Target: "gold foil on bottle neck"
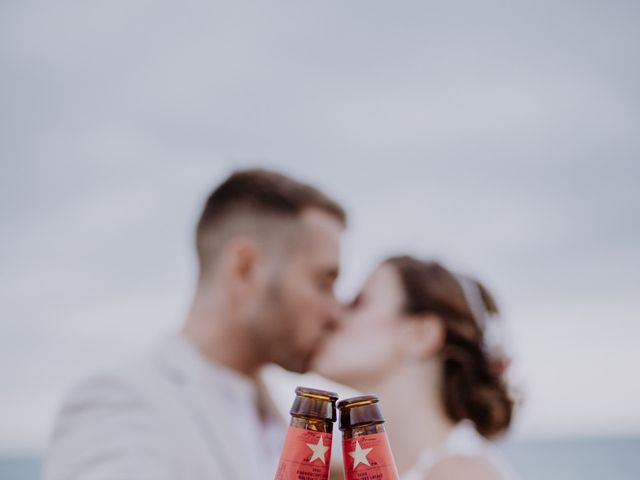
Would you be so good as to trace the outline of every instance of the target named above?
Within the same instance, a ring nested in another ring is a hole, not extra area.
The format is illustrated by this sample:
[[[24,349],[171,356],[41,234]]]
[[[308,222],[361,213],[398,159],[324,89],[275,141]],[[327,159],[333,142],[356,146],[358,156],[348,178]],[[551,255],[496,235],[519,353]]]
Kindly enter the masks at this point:
[[[338,398],[336,393],[327,391],[302,387],[296,387],[296,397],[289,413],[294,416],[299,416],[329,420],[333,422],[337,419],[336,408],[336,402]]]
[[[340,430],[344,431],[359,426],[373,424],[381,424],[385,421],[380,410],[378,397],[371,395],[364,395],[343,400],[338,403],[338,408],[340,412]]]

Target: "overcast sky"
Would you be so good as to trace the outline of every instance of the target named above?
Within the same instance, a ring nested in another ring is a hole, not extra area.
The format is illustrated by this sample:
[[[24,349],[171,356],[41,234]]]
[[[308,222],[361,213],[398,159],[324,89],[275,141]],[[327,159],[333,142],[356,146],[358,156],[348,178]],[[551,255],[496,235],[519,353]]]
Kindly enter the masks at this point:
[[[344,299],[353,294],[371,266],[386,254],[407,252],[435,258],[479,276],[495,291],[512,329],[517,370],[521,373],[526,401],[517,422],[517,436],[640,433],[640,384],[637,380],[640,333],[640,88],[640,3],[629,1],[587,2],[381,2],[377,1],[319,2],[176,2],[126,1],[92,2],[4,0],[0,12],[0,451],[42,448],[64,391],[82,376],[136,356],[180,324],[189,303],[195,268],[191,231],[208,191],[234,168],[257,165],[272,167],[320,186],[345,204],[352,218],[344,246],[344,274],[338,289]]]

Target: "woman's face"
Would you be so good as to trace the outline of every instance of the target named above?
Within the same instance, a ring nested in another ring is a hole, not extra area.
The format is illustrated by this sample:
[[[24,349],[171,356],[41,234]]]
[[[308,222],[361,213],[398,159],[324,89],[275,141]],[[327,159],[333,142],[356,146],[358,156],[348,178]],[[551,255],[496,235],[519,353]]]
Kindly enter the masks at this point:
[[[404,302],[401,280],[395,268],[388,264],[383,264],[370,275],[358,296],[346,310],[343,321],[337,331],[326,342],[313,361],[312,370],[329,379],[356,388],[374,383],[388,374],[402,361],[402,352],[401,333],[403,321],[402,307]]]

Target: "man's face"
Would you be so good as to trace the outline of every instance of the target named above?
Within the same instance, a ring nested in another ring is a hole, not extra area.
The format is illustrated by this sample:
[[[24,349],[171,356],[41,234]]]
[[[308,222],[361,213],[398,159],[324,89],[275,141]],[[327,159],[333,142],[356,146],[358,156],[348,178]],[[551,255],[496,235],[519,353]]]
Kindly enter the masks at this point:
[[[256,325],[257,340],[266,354],[267,360],[277,364],[290,371],[299,372],[307,371],[312,357],[322,344],[328,332],[334,329],[339,320],[340,308],[334,294],[334,285],[339,272],[340,238],[343,227],[333,216],[316,209],[309,209],[301,215],[298,230],[288,252],[283,255],[283,263],[277,275],[274,275],[266,289],[263,308]]]

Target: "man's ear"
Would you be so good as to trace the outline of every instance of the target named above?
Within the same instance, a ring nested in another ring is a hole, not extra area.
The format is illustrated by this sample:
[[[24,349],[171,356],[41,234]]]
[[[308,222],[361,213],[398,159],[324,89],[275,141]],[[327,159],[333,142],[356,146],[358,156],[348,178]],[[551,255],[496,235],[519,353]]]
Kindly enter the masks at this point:
[[[238,238],[233,240],[226,246],[224,254],[225,274],[225,278],[231,288],[238,293],[243,292],[252,287],[255,281],[257,272],[259,253],[258,247],[255,241],[247,238]]]
[[[436,356],[441,350],[444,344],[445,338],[445,328],[442,319],[433,313],[427,313],[419,315],[413,315],[409,318],[404,320],[403,331],[403,348],[409,358],[416,359],[424,359]]]

